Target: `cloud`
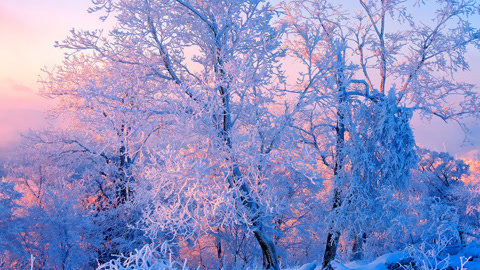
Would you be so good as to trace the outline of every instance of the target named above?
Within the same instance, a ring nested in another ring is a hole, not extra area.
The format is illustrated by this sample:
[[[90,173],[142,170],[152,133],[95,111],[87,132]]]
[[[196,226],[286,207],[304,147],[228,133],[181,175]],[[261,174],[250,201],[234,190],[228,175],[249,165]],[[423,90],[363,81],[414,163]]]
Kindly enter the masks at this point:
[[[39,95],[37,90],[11,78],[6,79],[0,80],[0,102],[1,104],[10,108],[18,108],[21,106],[28,104],[29,108],[32,106],[44,109],[47,103],[47,100]]]
[[[28,93],[29,96],[35,93],[34,89],[25,85],[22,84],[12,79],[7,79],[3,80],[0,80],[0,89],[2,89],[2,93],[10,94],[21,93]]]
[[[44,126],[46,123],[44,111],[48,105],[48,101],[35,94],[33,89],[13,80],[4,80],[0,82],[0,148],[10,148],[20,141],[20,133],[27,131],[29,129],[35,129]]]

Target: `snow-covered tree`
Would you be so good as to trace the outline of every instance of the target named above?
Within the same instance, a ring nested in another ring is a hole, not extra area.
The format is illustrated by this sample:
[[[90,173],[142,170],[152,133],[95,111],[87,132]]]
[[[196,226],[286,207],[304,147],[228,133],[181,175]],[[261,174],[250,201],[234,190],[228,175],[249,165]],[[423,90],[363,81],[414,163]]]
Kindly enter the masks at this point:
[[[30,139],[41,144],[55,145],[60,151],[50,154],[59,160],[77,161],[78,173],[88,186],[88,197],[85,201],[95,217],[96,223],[101,227],[104,243],[98,251],[101,262],[108,260],[113,253],[122,253],[144,244],[144,239],[127,226],[137,222],[140,214],[131,204],[133,200],[133,188],[137,183],[138,173],[136,169],[155,134],[166,122],[160,117],[165,113],[158,109],[162,99],[155,89],[163,87],[156,80],[150,80],[144,69],[124,63],[113,62],[107,58],[88,57],[84,55],[75,55],[66,59],[63,65],[47,72],[43,82],[42,94],[57,101],[57,105],[49,112],[60,120],[60,128],[54,131],[32,134]],[[167,109],[165,105],[162,109]]]
[[[415,167],[414,139],[410,127],[410,119],[413,113],[420,113],[426,117],[434,115],[443,119],[460,122],[463,116],[478,115],[478,94],[473,91],[473,85],[455,81],[452,76],[455,71],[469,69],[464,55],[470,45],[479,47],[480,31],[469,23],[469,18],[478,14],[478,4],[474,1],[442,1],[433,6],[437,11],[429,22],[412,14],[419,8],[433,8],[427,3],[418,3],[409,7],[407,2],[393,1],[361,1],[357,3],[358,11],[352,6],[343,8],[328,1],[292,1],[283,6],[287,16],[285,23],[289,30],[290,55],[301,65],[300,79],[289,90],[296,93],[302,108],[293,110],[299,120],[292,126],[299,131],[301,142],[311,146],[317,150],[316,156],[332,168],[335,180],[333,193],[332,222],[328,235],[324,261],[324,268],[334,258],[341,231],[342,217],[346,217],[345,211],[354,213],[371,203],[381,214],[383,204],[373,203],[384,195],[383,190],[407,185],[409,171]],[[353,222],[373,218],[371,213],[358,213]],[[359,231],[355,237],[359,238],[364,232]],[[462,99],[453,103],[454,96]],[[371,122],[372,115],[380,118]]]
[[[31,264],[31,256],[35,258],[33,265],[36,267],[58,269],[84,268],[94,261],[93,248],[96,244],[94,233],[96,228],[82,204],[83,195],[85,191],[82,181],[75,177],[74,167],[68,167],[54,159],[48,158],[50,145],[38,145],[34,142],[26,140],[11,158],[7,165],[7,183],[15,187],[16,193],[22,195],[10,198],[18,205],[10,218],[6,219],[7,249],[11,257],[9,267],[26,267]]]
[[[149,232],[156,234],[159,230],[167,234],[184,237],[200,228],[192,225],[200,223],[202,230],[239,223],[244,225],[256,238],[263,253],[264,267],[279,269],[275,247],[265,225],[268,221],[267,216],[273,207],[265,194],[269,176],[265,164],[266,156],[270,154],[279,136],[270,130],[275,129],[273,116],[266,106],[273,100],[278,64],[276,59],[280,56],[278,33],[271,23],[276,13],[267,1],[98,1],[93,9],[115,17],[117,23],[109,33],[103,35],[101,31],[73,31],[70,37],[57,45],[75,52],[82,51],[91,57],[106,59],[111,63],[125,64],[146,74],[148,79],[162,86],[151,88],[159,95],[165,97],[166,116],[174,122],[166,133],[172,141],[160,144],[152,158],[156,159],[150,175],[152,196],[147,203],[146,223]]]
[[[425,174],[424,178],[428,189],[428,196],[435,197],[449,204],[453,204],[457,199],[455,196],[456,190],[459,186],[463,186],[462,178],[468,175],[469,167],[463,160],[456,159],[447,153],[441,151],[441,153],[420,148],[418,151],[421,158],[418,164],[418,169]]]
[[[17,233],[20,233],[18,223],[15,219],[14,212],[21,207],[16,200],[21,199],[21,193],[20,193],[14,189],[14,184],[8,181],[5,177],[1,177],[0,184],[0,249],[0,267],[6,268],[7,267],[11,267],[15,259],[19,252],[19,248],[15,242]]]

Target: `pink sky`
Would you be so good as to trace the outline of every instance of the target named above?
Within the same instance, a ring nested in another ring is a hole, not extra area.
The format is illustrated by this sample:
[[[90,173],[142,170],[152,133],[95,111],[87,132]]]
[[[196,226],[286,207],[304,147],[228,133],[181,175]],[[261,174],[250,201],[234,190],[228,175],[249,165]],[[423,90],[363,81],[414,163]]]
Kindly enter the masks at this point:
[[[92,29],[101,27],[101,22],[97,19],[98,15],[89,13],[85,12],[90,5],[90,0],[1,0],[0,5],[0,145],[0,158],[2,153],[19,141],[19,134],[31,128],[38,128],[45,125],[43,110],[48,107],[48,102],[36,94],[40,86],[37,82],[44,66],[52,67],[56,64],[60,64],[63,58],[63,52],[53,47],[55,41],[64,39],[68,35],[68,31],[74,27],[78,29]],[[426,124],[416,120],[414,126],[418,143],[424,146],[440,151],[446,150],[456,154],[480,149],[480,128],[478,123],[471,125],[473,132],[477,135],[478,139],[475,146],[461,147],[463,136],[459,128],[455,124],[446,125],[436,119],[432,124]],[[462,79],[480,85],[480,53],[476,52],[469,55],[472,66],[472,71],[461,75]]]
[[[29,128],[38,128],[45,124],[43,111],[47,106],[47,101],[36,94],[40,86],[37,82],[44,66],[51,66],[61,63],[64,53],[53,47],[54,41],[63,39],[74,26],[80,28],[94,28],[97,21],[95,15],[88,14],[86,10],[90,4],[90,0],[1,0],[0,5],[0,135],[0,155],[19,140],[19,133],[25,131]]]

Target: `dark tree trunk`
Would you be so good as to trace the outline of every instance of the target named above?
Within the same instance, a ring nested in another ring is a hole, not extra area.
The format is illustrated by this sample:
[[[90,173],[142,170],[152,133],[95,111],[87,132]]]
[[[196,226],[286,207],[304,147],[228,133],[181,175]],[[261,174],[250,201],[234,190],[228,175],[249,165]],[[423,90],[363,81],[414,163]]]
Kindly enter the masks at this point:
[[[328,233],[327,238],[326,246],[322,266],[323,269],[329,267],[330,262],[334,260],[336,256],[337,247],[340,236],[340,232],[336,231],[335,232],[333,226],[335,225],[333,224],[332,223]],[[334,195],[334,201],[332,211],[334,211],[340,207],[341,205],[341,197],[340,193],[337,188],[336,190],[335,188]]]
[[[355,235],[352,246],[352,254],[351,259],[352,261],[357,260],[362,260],[363,258],[363,247],[366,241],[366,233],[364,232],[361,236],[361,238],[359,235]]]
[[[279,270],[278,259],[275,246],[273,242],[261,226],[257,229],[259,230],[254,231],[254,234],[261,248],[263,257],[263,269],[272,269]]]
[[[251,216],[252,225],[250,229],[253,231],[262,251],[263,257],[263,268],[279,270],[278,257],[276,253],[275,245],[263,228],[263,224],[260,218],[259,207],[256,201],[252,196],[250,189],[247,184],[238,182],[242,179],[242,174],[234,156],[227,154],[227,161],[232,163],[231,171],[232,173],[228,180],[230,188],[238,188],[241,192],[239,198],[243,206],[250,212]],[[220,85],[217,90],[218,94],[220,94],[222,100],[223,112],[219,117],[214,117],[214,125],[218,130],[218,134],[221,139],[228,150],[231,153],[233,148],[230,133],[232,126],[230,106],[230,96],[228,92],[228,82],[223,85]],[[219,57],[221,54],[221,47],[218,47],[216,52],[217,56],[214,69],[216,74],[226,82],[229,80],[223,67],[223,60]],[[218,44],[223,44],[220,38],[214,30],[214,35],[217,40]]]
[[[222,246],[220,234],[220,230],[221,229],[217,228],[217,234],[215,235],[216,243],[217,256],[219,263],[219,269],[223,269],[223,265],[222,250]]]
[[[343,169],[344,152],[342,154],[345,138],[346,129],[344,121],[345,116],[343,107],[346,99],[346,85],[344,72],[343,68],[345,64],[341,52],[339,52],[337,56],[337,60],[339,68],[336,75],[336,83],[338,87],[338,94],[337,121],[335,129],[336,135],[334,174],[335,180],[338,181],[340,173]],[[322,267],[323,268],[329,267],[330,262],[334,260],[336,256],[336,252],[341,232],[335,230],[335,225],[333,220],[329,228]],[[332,212],[335,213],[342,204],[341,192],[337,182],[334,188],[334,194]]]
[[[330,262],[334,260],[336,255],[337,246],[340,235],[339,233],[333,232],[329,232],[327,236],[327,240],[326,249],[324,255],[324,259],[322,265],[322,269],[329,269],[330,267]]]
[[[252,225],[250,228],[254,233],[256,239],[259,244],[262,251],[263,263],[263,269],[272,269],[279,270],[278,256],[277,255],[275,245],[270,237],[266,232],[263,226],[263,223],[259,214],[259,207],[255,200],[251,197],[251,193],[249,187],[244,183],[238,185],[242,195],[240,197],[241,202],[252,215]],[[229,179],[231,186],[238,186],[236,179],[240,179],[241,174],[240,170],[238,166],[234,165],[233,172],[233,179]]]

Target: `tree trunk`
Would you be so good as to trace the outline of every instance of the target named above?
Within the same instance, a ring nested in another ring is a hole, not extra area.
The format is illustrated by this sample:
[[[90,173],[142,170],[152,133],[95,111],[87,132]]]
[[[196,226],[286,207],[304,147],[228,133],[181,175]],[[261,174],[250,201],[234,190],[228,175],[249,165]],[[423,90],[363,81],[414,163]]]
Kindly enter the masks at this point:
[[[338,88],[339,94],[337,112],[337,121],[335,129],[336,133],[336,143],[335,147],[336,149],[335,156],[334,173],[335,181],[338,181],[339,174],[343,168],[343,155],[342,151],[345,139],[345,135],[346,129],[344,121],[344,111],[343,107],[346,96],[346,90],[344,70],[343,68],[345,64],[341,52],[337,53],[337,61],[339,64],[339,69],[336,76],[336,81]],[[322,267],[323,268],[329,267],[330,262],[335,259],[337,247],[341,232],[334,231],[334,224],[331,224],[329,229]],[[335,182],[332,212],[335,212],[342,204],[341,192],[338,186]]]
[[[223,265],[222,250],[222,246],[220,234],[220,230],[221,229],[217,228],[217,234],[215,236],[216,244],[217,256],[219,263],[219,269],[223,269]]]
[[[278,256],[277,255],[275,245],[264,229],[263,224],[260,219],[259,212],[259,207],[255,200],[251,197],[251,193],[249,187],[243,182],[239,187],[241,191],[242,195],[239,197],[242,203],[248,210],[252,215],[252,227],[249,229],[252,229],[262,251],[263,259],[263,269],[272,269],[279,270]],[[229,179],[231,186],[238,184],[236,180],[240,178],[241,174],[240,170],[237,165],[234,165],[233,170],[233,179]]]
[[[322,269],[326,269],[326,268],[331,266],[329,266],[330,262],[334,260],[336,256],[337,247],[340,236],[340,232],[336,231],[333,231],[333,225],[335,224],[332,224],[328,232],[326,245],[323,262],[322,265]],[[341,206],[341,200],[340,193],[337,188],[336,190],[335,188],[334,195],[334,201],[332,209],[332,211],[334,211]]]
[[[361,237],[359,235],[355,235],[354,240],[353,238],[352,253],[351,260],[353,261],[358,260],[362,260],[363,258],[363,246],[366,241],[366,233],[364,232]]]
[[[334,260],[336,255],[337,245],[340,235],[339,233],[335,232],[329,232],[327,238],[327,242],[325,251],[324,255],[324,259],[322,265],[322,269],[330,269],[326,267],[330,267],[330,262]]]
[[[272,269],[279,270],[278,257],[276,253],[275,245],[263,228],[263,224],[259,215],[259,207],[254,198],[252,198],[251,191],[247,184],[238,182],[242,178],[242,174],[234,156],[228,156],[227,161],[233,163],[231,169],[232,174],[228,179],[230,188],[238,187],[241,191],[240,200],[242,204],[250,213],[252,217],[251,221],[253,226],[250,228],[253,232],[261,248],[263,256],[263,269]],[[229,151],[232,152],[233,147],[231,142],[230,133],[232,126],[230,107],[230,96],[227,90],[227,88],[222,85],[218,87],[218,92],[222,97],[223,115],[216,119],[221,121],[221,125],[216,125],[219,130],[218,134]],[[217,63],[215,66],[215,71],[219,76],[221,78],[227,78],[223,68],[223,62],[217,57]],[[218,53],[221,51],[219,47]]]
[[[279,270],[278,257],[276,253],[276,249],[275,246],[272,241],[263,228],[260,224],[259,228],[255,231],[254,230],[254,234],[261,248],[263,257],[263,269],[272,269]]]

